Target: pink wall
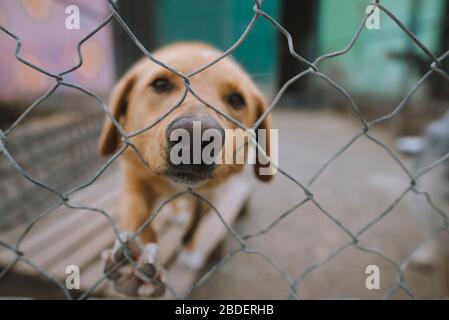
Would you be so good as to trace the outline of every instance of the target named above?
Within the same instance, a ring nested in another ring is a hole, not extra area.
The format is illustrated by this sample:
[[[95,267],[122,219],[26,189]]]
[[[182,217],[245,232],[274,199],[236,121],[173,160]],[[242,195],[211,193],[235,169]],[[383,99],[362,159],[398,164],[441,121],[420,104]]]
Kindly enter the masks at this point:
[[[107,1],[77,0],[0,0],[0,24],[20,37],[22,41],[21,56],[43,68],[54,73],[58,73],[76,64],[77,58],[76,47],[79,41],[97,26],[108,14]],[[0,31],[0,100],[25,100],[34,99],[54,85],[55,80],[24,65],[14,58],[16,42],[6,34]],[[86,42],[81,49],[85,60],[83,66],[71,74],[65,75],[65,80],[81,85],[97,93],[105,93],[111,86],[114,78],[112,32],[110,23]],[[80,9],[81,24],[79,30],[68,30],[65,26],[66,17],[65,8],[71,4],[78,5]]]

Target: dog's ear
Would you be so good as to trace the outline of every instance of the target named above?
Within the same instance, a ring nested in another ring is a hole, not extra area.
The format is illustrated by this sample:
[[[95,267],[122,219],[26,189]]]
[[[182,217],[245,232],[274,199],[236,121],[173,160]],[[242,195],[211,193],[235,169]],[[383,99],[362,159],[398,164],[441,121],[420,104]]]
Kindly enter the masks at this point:
[[[271,116],[268,114],[256,129],[256,140],[259,145],[259,148],[262,148],[268,157],[270,157],[271,152],[270,140],[271,120]],[[261,170],[267,170],[270,166],[270,162],[267,163],[268,159],[264,159],[264,154],[260,152],[256,146],[256,163],[254,167],[254,172],[257,178],[262,181],[266,182],[270,181],[274,176],[270,174],[261,174]],[[260,93],[257,97],[257,103],[256,107],[257,113],[257,122],[267,109],[267,103]],[[265,134],[260,135],[262,132],[258,129],[264,129]]]
[[[120,123],[122,122],[127,110],[128,98],[136,79],[134,70],[131,70],[123,76],[115,86],[112,91],[109,102],[109,109],[114,118]],[[98,144],[98,150],[101,155],[107,155],[112,153],[116,150],[119,143],[119,133],[109,116],[106,117],[100,136]]]

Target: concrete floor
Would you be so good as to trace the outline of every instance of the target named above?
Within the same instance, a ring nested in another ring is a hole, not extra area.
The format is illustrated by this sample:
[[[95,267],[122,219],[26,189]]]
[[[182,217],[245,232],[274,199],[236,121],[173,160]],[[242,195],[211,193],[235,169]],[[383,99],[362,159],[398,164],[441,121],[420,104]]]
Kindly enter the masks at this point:
[[[409,184],[408,177],[383,149],[363,136],[327,168],[311,188],[315,198],[323,208],[341,222],[352,232],[357,231],[388,208]],[[306,183],[326,161],[355,135],[361,127],[352,114],[341,114],[328,111],[298,111],[285,109],[274,113],[274,127],[279,129],[279,166],[301,182]],[[334,250],[351,239],[333,222],[309,202],[293,212],[265,234],[248,241],[248,247],[260,250],[278,264],[280,268],[292,277],[297,277],[309,267],[323,260]],[[351,298],[378,299],[390,288],[395,285],[396,271],[390,263],[378,255],[364,252],[353,247],[349,247],[327,263],[309,274],[299,288],[299,297],[304,298]],[[279,271],[258,256],[240,253],[229,261],[201,286],[194,291],[191,298],[254,299],[280,299],[288,297],[289,287]],[[360,237],[360,244],[382,251],[397,262],[401,262],[424,237],[423,227],[411,212],[417,198],[410,193],[390,213]],[[254,177],[254,192],[249,205],[249,212],[234,226],[241,235],[255,232],[267,226],[281,214],[304,198],[302,190],[279,173],[270,184],[257,183]],[[417,270],[409,267],[405,273],[405,281],[417,298],[435,298],[444,296],[440,269]],[[365,286],[365,268],[373,263],[380,268],[380,290],[368,290]],[[391,147],[392,139],[387,128],[378,127],[369,132]],[[222,247],[222,255],[239,245],[230,235]],[[402,291],[391,298],[408,298]]]

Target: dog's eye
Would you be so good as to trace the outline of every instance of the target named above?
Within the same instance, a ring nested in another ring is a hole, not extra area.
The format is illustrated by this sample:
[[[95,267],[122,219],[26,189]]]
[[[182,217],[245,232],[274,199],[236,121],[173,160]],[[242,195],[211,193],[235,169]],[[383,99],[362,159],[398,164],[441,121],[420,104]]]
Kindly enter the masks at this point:
[[[173,84],[166,78],[158,78],[151,83],[151,87],[158,93],[165,93],[170,92],[173,88]]]
[[[245,105],[245,101],[242,95],[238,93],[232,93],[226,97],[226,102],[234,108],[237,109],[242,109]]]

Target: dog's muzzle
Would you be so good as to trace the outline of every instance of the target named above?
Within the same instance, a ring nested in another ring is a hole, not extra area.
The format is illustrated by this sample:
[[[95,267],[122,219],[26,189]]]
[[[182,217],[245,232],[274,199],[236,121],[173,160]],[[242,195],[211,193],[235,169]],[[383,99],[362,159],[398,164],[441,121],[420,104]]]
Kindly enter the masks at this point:
[[[206,114],[196,114],[186,114],[173,120],[168,126],[166,130],[167,148],[167,166],[166,175],[175,182],[190,184],[196,184],[206,179],[211,178],[215,165],[215,161],[210,161],[218,156],[225,141],[225,131],[215,119]]]

